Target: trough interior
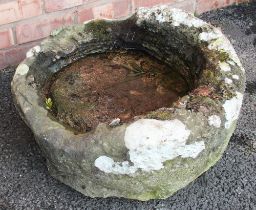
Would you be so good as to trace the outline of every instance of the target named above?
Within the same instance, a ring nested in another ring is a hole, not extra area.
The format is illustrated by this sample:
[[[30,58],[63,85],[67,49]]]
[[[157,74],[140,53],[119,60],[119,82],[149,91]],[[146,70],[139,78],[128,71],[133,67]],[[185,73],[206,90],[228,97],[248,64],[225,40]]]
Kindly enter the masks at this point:
[[[189,89],[187,83],[178,72],[174,71],[167,65],[155,58],[142,51],[121,50],[123,51],[118,51],[91,55],[70,65],[55,75],[47,88],[46,98],[51,98],[53,101],[52,113],[61,121],[80,131],[89,131],[95,128],[101,122],[111,123],[112,120],[118,118],[123,122],[129,122],[136,116],[142,115],[162,107],[169,107],[180,97],[186,94]]]
[[[188,33],[169,25],[164,26],[161,28],[153,23],[135,24],[136,20],[131,18],[124,21],[111,22],[102,20],[90,22],[84,26],[83,33],[78,34],[83,38],[87,36],[93,34],[93,40],[86,43],[80,42],[76,42],[77,48],[75,51],[63,56],[57,61],[47,66],[49,70],[42,73],[38,74],[39,68],[34,68],[35,77],[43,87],[43,97],[52,100],[54,104],[50,108],[51,113],[61,122],[71,127],[80,132],[85,132],[93,130],[100,122],[110,123],[114,118],[120,118],[122,122],[129,122],[136,116],[142,115],[162,107],[171,107],[176,100],[196,88],[202,72],[206,64],[206,60],[201,50],[197,45],[193,31]],[[43,61],[42,69],[52,54],[44,54],[40,60]]]

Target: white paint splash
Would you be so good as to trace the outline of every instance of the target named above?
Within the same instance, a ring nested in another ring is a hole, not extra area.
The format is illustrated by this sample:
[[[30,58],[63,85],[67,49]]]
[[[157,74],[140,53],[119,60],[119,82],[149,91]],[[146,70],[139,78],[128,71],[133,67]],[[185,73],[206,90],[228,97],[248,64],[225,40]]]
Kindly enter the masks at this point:
[[[211,126],[213,126],[217,128],[220,128],[221,124],[221,118],[220,117],[216,115],[211,115],[213,116],[209,116],[208,120],[208,124]]]
[[[227,121],[225,123],[225,128],[228,129],[232,125],[233,121],[237,120],[239,115],[240,110],[242,105],[243,98],[243,94],[236,92],[236,96],[231,99],[226,101],[223,106],[223,107],[225,111],[225,116]]]
[[[26,53],[26,57],[28,58],[32,57],[41,51],[41,50],[40,46],[36,46],[32,48]]]
[[[233,82],[231,79],[227,78],[225,78],[225,83],[228,84],[232,84]]]
[[[130,164],[128,161],[120,162],[115,162],[112,158],[105,156],[101,156],[95,160],[95,166],[106,173],[123,174],[128,174],[135,173],[139,169],[148,172],[154,170],[159,170],[163,168],[163,163],[168,160],[171,160],[179,156],[183,158],[195,158],[205,149],[205,145],[203,141],[193,143],[186,146],[186,142],[190,134],[190,130],[187,130],[184,124],[177,119],[168,121],[164,121],[152,119],[140,119],[127,127],[124,138],[125,144],[129,150]]]

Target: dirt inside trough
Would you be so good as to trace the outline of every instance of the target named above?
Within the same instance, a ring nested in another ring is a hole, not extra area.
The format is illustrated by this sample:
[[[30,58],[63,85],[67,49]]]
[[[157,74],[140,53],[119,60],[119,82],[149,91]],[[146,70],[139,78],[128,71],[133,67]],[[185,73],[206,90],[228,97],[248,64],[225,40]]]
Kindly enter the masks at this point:
[[[51,99],[53,103],[52,107],[48,107],[58,120],[80,132],[86,132],[92,130],[101,122],[111,123],[115,118],[119,118],[123,122],[128,122],[134,119],[134,117],[162,107],[169,107],[181,96],[185,95],[188,90],[187,84],[182,77],[168,66],[164,64],[155,58],[141,51],[118,51],[92,55],[75,62],[55,75],[46,87],[46,98]]]

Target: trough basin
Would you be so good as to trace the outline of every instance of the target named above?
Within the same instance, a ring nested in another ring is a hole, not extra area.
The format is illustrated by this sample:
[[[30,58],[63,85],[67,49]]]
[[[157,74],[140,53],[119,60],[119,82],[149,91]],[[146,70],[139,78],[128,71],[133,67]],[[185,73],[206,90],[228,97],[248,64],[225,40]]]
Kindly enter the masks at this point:
[[[242,103],[245,84],[245,73],[237,55],[229,40],[223,35],[220,29],[216,28],[193,15],[166,5],[149,8],[139,8],[132,16],[119,20],[91,20],[82,24],[63,27],[56,30],[40,44],[27,52],[27,57],[17,68],[11,85],[14,102],[22,118],[34,134],[35,139],[45,156],[50,175],[85,195],[92,197],[121,197],[145,201],[151,199],[165,199],[190,183],[206,171],[220,159],[227,146],[236,125]]]

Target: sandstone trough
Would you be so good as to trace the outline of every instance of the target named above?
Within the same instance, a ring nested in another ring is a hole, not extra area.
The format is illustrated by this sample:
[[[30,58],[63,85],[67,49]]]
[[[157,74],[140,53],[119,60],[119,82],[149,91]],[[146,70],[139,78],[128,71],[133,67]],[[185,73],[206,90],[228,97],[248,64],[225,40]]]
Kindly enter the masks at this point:
[[[45,155],[50,174],[59,180],[87,196],[94,197],[108,197],[113,196],[139,200],[160,199],[167,198],[194,180],[218,161],[223,153],[235,128],[242,103],[245,80],[244,70],[232,45],[220,30],[186,12],[166,6],[157,6],[150,9],[141,7],[131,16],[122,20],[92,20],[80,25],[75,25],[61,28],[52,32],[51,36],[29,51],[26,58],[17,68],[12,83],[12,90],[16,106],[24,120],[33,132],[36,140]]]

